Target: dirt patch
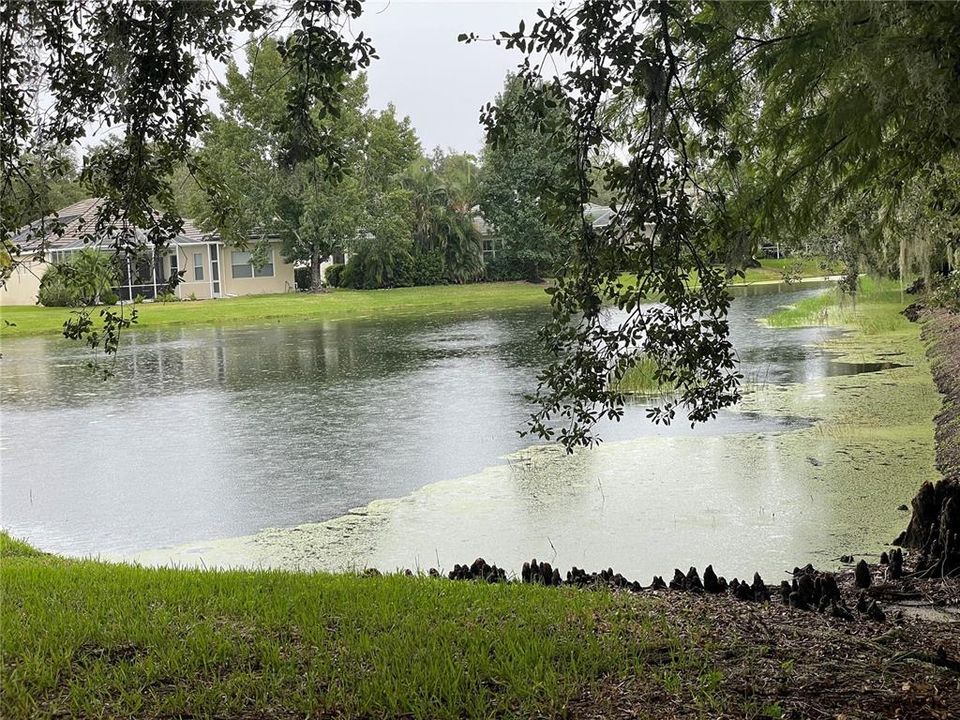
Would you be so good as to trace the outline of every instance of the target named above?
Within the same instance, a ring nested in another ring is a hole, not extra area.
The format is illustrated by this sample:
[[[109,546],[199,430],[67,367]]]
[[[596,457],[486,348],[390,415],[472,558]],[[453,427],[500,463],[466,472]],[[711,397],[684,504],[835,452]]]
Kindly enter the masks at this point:
[[[579,697],[568,707],[574,718],[690,718],[699,717],[866,718],[943,719],[960,717],[960,672],[945,665],[960,656],[960,627],[903,618],[894,623],[848,622],[825,615],[801,611],[776,603],[734,603],[722,597],[664,592],[669,623],[698,648],[698,670],[666,671],[659,677],[604,678],[596,689]],[[704,625],[713,628],[710,637],[702,637]],[[676,667],[690,667],[690,663],[678,663]]]

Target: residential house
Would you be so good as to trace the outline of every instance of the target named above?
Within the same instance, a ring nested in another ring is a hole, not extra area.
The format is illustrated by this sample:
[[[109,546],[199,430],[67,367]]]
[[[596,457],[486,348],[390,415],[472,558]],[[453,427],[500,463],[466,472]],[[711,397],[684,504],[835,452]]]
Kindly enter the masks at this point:
[[[294,265],[283,260],[280,240],[270,240],[266,262],[257,268],[251,261],[251,248],[241,250],[224,244],[215,233],[204,232],[189,220],[184,220],[182,233],[174,238],[159,252],[149,252],[139,257],[122,257],[120,285],[115,289],[122,301],[137,298],[153,299],[163,292],[169,278],[176,272],[183,271],[182,279],[174,292],[181,299],[201,299],[295,291]],[[57,219],[46,219],[47,226],[59,226],[63,232],[31,237],[42,225],[39,221],[21,230],[12,242],[21,247],[23,264],[15,270],[0,293],[0,305],[27,305],[36,303],[41,280],[51,263],[62,262],[86,247],[90,247],[89,236],[96,223],[96,211],[101,199],[86,199],[59,211]],[[31,258],[42,246],[44,261]],[[138,235],[143,236],[142,230],[133,229]]]
[[[498,251],[502,250],[502,244],[495,228],[482,217],[479,206],[474,206],[472,223],[481,240],[484,263],[486,264],[495,259]],[[584,217],[592,223],[593,227],[599,230],[610,225],[616,213],[608,206],[588,203],[584,205]]]

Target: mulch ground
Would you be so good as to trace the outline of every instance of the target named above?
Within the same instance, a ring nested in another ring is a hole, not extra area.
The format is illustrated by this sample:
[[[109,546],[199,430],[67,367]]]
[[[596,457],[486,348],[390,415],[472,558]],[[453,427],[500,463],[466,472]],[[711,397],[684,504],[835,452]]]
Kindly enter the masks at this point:
[[[855,718],[960,719],[960,622],[937,622],[896,616],[896,609],[889,606],[890,619],[880,623],[862,619],[848,621],[815,612],[792,609],[775,600],[769,603],[738,602],[727,597],[663,591],[670,624],[695,640],[694,645],[702,649],[702,668],[720,672],[706,676],[694,671],[671,682],[651,683],[649,678],[639,677],[602,685],[599,691],[579,698],[569,709],[574,718],[682,718],[709,717]],[[706,643],[697,640],[705,622],[714,629]]]

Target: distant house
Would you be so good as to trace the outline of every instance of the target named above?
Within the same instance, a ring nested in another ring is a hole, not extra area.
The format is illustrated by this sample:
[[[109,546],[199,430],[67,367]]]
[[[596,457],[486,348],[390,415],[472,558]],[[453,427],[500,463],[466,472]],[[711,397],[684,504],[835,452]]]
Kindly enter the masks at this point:
[[[616,212],[607,205],[601,205],[593,203],[586,203],[584,206],[584,217],[591,222],[593,227],[597,229],[603,228],[609,226],[613,220]]]
[[[479,207],[473,208],[472,224],[481,240],[484,265],[495,259],[498,248],[497,236],[493,227],[487,223],[483,217],[479,214]]]
[[[138,296],[150,300],[163,292],[169,277],[176,272],[183,271],[182,279],[175,291],[176,297],[203,299],[255,294],[283,293],[295,290],[294,265],[283,260],[280,240],[271,240],[266,263],[259,267],[252,265],[250,250],[245,251],[226,246],[215,233],[204,232],[189,220],[184,220],[183,231],[158,253],[150,252],[138,258],[130,257],[121,260],[121,279],[116,290],[121,300],[130,300]],[[36,303],[42,276],[52,263],[62,262],[91,244],[83,242],[95,225],[99,199],[86,199],[65,208],[58,213],[57,223],[64,231],[60,234],[49,233],[45,238],[29,236],[40,225],[39,221],[21,230],[12,240],[22,248],[23,265],[17,268],[0,291],[0,305],[27,305]],[[43,243],[44,262],[29,259]]]
[[[474,206],[472,223],[481,240],[484,260],[485,264],[495,259],[497,254],[503,247],[495,228],[482,217],[479,206]],[[584,217],[591,222],[592,226],[598,230],[610,225],[616,213],[608,206],[588,203],[584,205]]]

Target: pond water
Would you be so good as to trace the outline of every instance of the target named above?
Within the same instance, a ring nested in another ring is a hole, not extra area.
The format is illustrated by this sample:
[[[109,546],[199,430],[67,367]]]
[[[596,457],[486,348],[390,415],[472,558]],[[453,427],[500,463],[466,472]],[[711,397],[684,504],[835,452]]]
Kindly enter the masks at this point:
[[[137,331],[127,335],[106,383],[89,371],[85,349],[58,338],[22,338],[3,343],[0,430],[0,525],[50,552],[125,558],[326,568],[446,566],[481,555],[508,566],[530,556],[588,567],[613,564],[632,572],[668,572],[675,565],[716,561],[708,552],[738,552],[744,563],[771,569],[790,557],[827,556],[853,541],[877,546],[891,521],[869,527],[849,510],[850,495],[811,491],[810,467],[795,472],[780,439],[810,426],[809,420],[755,408],[723,412],[717,420],[692,430],[685,423],[657,427],[646,421],[643,402],[632,402],[622,423],[602,425],[603,447],[570,457],[517,436],[531,408],[525,399],[543,359],[535,337],[546,312],[529,310],[456,316]],[[776,308],[820,289],[753,288],[733,303],[729,319],[743,374],[755,386],[795,386],[849,371],[813,345],[831,331],[819,328],[777,330],[756,323]],[[914,477],[896,490],[897,504],[913,495]]]

